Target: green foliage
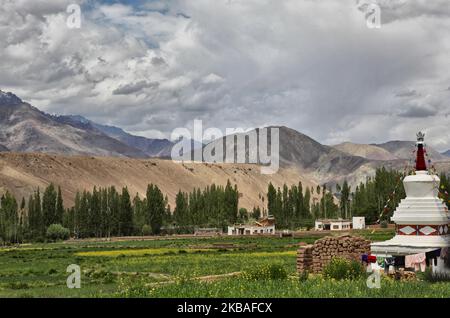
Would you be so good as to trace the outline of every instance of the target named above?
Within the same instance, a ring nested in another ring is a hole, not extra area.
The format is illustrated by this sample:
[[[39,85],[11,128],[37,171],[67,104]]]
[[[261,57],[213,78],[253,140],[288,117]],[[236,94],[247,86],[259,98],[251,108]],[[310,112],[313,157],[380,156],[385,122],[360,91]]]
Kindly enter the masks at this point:
[[[442,273],[433,273],[432,269],[429,267],[428,266],[424,273],[419,273],[419,277],[425,281],[432,283],[446,282],[450,282],[450,274]]]
[[[306,282],[308,280],[309,276],[309,272],[308,271],[304,271],[300,273],[299,274],[299,282],[302,283]]]
[[[240,208],[239,211],[238,218],[238,222],[240,223],[244,223],[248,221],[249,215],[247,209],[243,208]]]
[[[254,207],[252,213],[251,212],[251,217],[256,220],[260,219],[261,217],[261,209],[258,207]]]
[[[366,182],[357,186],[354,193],[352,193],[351,216],[365,216],[367,224],[373,223],[378,220],[380,213],[384,211],[384,207],[387,203],[387,211],[383,215],[382,220],[389,220],[393,212],[401,200],[406,197],[402,181],[404,177],[403,173],[393,170],[388,170],[383,167],[376,170],[375,178],[367,178]]]
[[[298,185],[292,185],[289,189],[286,183],[281,190],[280,187],[276,190],[272,183],[269,183],[267,195],[267,207],[269,215],[273,215],[276,220],[278,228],[282,228],[297,229],[304,226],[305,222],[310,223],[312,222],[311,207],[310,208],[311,193],[308,187],[304,195],[301,181]],[[329,212],[337,210],[337,206],[333,203],[333,197],[329,192],[324,192],[323,203],[318,203],[317,207]]]
[[[70,231],[66,228],[65,228],[60,224],[51,224],[48,228],[46,232],[46,237],[51,240],[54,241],[61,240],[65,240],[69,238],[70,236]]]
[[[122,236],[130,236],[133,232],[133,209],[131,203],[130,196],[127,188],[125,186],[122,190],[122,193],[120,197],[119,211],[118,234]]]
[[[383,228],[388,228],[388,222],[385,220],[384,220],[380,222],[380,227]]]
[[[255,267],[257,268],[247,270],[243,272],[242,277],[247,280],[253,281],[258,280],[282,280],[287,279],[287,273],[282,265],[274,264],[266,265]]]
[[[249,298],[286,297],[358,297],[396,297],[429,297],[450,298],[450,282],[431,283],[423,280],[415,281],[396,281],[382,277],[380,290],[367,288],[365,277],[353,280],[341,280],[325,279],[318,275],[311,275],[300,283],[294,275],[295,269],[297,243],[301,241],[310,243],[317,239],[317,234],[301,238],[255,237],[174,238],[162,238],[158,240],[102,241],[93,242],[79,241],[71,243],[32,244],[19,248],[0,248],[0,297],[180,297],[184,298],[201,297]],[[199,279],[206,276],[218,275],[270,266],[278,263],[289,275],[288,279],[262,279],[250,280],[237,276],[229,277],[225,275],[217,278],[213,281]],[[64,269],[71,263],[82,265],[82,289],[68,289],[65,285],[67,274]],[[226,243],[233,244],[235,248],[220,252],[206,249],[196,252],[190,249],[201,246],[212,246]],[[121,257],[95,256],[79,256],[78,253],[91,252],[103,253],[106,251],[123,253]],[[171,249],[188,251],[184,254],[160,252]],[[136,256],[136,249],[148,250]],[[372,231],[364,231],[368,236]]]
[[[166,210],[165,209],[167,203],[161,191],[156,185],[150,184],[147,189],[147,202],[146,211],[148,223],[150,226],[153,234],[159,234],[161,230],[163,223],[164,215]]]
[[[225,187],[213,184],[205,188],[204,190],[196,189],[189,193],[179,192],[176,197],[176,206],[174,210],[174,220],[178,228],[190,229],[195,226],[198,227],[212,227],[223,228],[238,221],[238,211],[239,193],[235,184],[234,188],[228,180]]]
[[[0,241],[7,243],[15,243],[21,241],[21,225],[19,221],[18,209],[18,205],[15,198],[7,191],[0,199]]]
[[[323,274],[325,278],[340,280],[348,280],[357,279],[363,277],[365,273],[363,266],[357,261],[353,260],[350,261],[339,257],[335,257],[323,268]]]
[[[441,173],[440,178],[440,183],[439,196],[446,204],[449,209],[450,209],[450,194],[449,196],[450,190],[450,178],[447,174],[443,173]]]
[[[144,226],[143,224],[142,231],[142,235],[147,236],[152,234],[152,231],[150,226],[146,224]]]

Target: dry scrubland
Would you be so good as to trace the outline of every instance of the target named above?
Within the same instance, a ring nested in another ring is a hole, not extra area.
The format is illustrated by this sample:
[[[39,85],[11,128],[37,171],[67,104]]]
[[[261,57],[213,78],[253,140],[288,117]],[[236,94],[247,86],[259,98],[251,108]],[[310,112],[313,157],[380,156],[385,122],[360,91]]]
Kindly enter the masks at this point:
[[[203,189],[213,183],[225,185],[228,179],[237,186],[242,196],[240,200],[240,207],[244,207],[250,210],[255,206],[265,206],[260,197],[266,195],[268,183],[272,182],[276,187],[281,186],[285,183],[289,185],[296,184],[300,181],[306,186],[316,186],[316,183],[301,175],[300,170],[293,168],[281,168],[277,174],[269,175],[261,175],[259,166],[246,164],[181,164],[175,163],[170,160],[154,159],[138,159],[103,157],[62,156],[57,155],[22,153],[0,153],[0,193],[9,190],[21,201],[22,196],[26,197],[39,187],[43,189],[51,182],[62,187],[65,206],[72,206],[76,190],[92,189],[95,185],[104,187],[113,185],[119,188],[127,186],[132,196],[136,193],[144,194],[149,183],[157,184],[164,194],[168,195],[170,205],[174,207],[175,196],[179,190],[190,192],[194,187]]]

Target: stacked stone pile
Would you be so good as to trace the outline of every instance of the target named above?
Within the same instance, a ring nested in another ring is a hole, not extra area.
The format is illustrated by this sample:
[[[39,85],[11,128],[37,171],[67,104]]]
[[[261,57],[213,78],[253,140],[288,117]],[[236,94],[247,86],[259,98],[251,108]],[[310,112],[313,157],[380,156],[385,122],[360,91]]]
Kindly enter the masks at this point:
[[[297,271],[299,272],[310,271],[311,269],[313,258],[312,251],[313,253],[313,248],[312,244],[307,246],[300,246],[297,253]]]
[[[370,241],[360,237],[355,237],[348,235],[335,237],[330,236],[322,238],[316,241],[313,246],[302,247],[298,249],[297,266],[297,270],[301,272],[305,270],[316,273],[320,273],[326,265],[330,262],[333,257],[338,257],[350,260],[360,260],[362,254],[366,254],[370,253]]]

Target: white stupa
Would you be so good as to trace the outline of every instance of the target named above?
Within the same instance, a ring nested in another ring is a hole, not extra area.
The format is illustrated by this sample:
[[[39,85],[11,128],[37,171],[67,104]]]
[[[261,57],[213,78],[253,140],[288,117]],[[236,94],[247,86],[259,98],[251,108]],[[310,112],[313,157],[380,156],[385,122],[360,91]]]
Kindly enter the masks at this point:
[[[379,256],[399,256],[427,252],[440,248],[444,248],[450,246],[450,217],[448,209],[444,203],[438,196],[440,181],[438,176],[429,174],[427,170],[424,153],[424,134],[420,132],[417,135],[417,148],[416,171],[415,175],[406,176],[403,181],[406,193],[406,198],[401,201],[398,207],[395,211],[391,220],[395,222],[396,226],[396,236],[390,240],[382,242],[372,243],[371,248],[372,254]],[[443,261],[439,260],[438,267],[443,269]]]

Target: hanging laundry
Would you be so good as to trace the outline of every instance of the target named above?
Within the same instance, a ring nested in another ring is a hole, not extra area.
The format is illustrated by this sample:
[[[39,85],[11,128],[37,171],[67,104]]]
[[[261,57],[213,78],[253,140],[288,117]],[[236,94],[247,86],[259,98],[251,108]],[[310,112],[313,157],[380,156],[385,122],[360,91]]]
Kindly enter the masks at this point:
[[[441,256],[441,249],[438,249],[428,252],[425,253],[426,257],[426,265],[428,266],[432,265],[432,261],[434,261],[434,266],[437,266],[437,258]]]
[[[386,257],[384,261],[385,265],[385,273],[389,273],[390,274],[395,271],[395,258],[393,257],[388,257],[387,259]]]
[[[425,253],[417,253],[419,254],[409,255],[405,256],[405,267],[408,268],[414,268],[416,272],[420,269],[423,273],[425,271],[426,267],[426,257]]]
[[[377,257],[377,264],[382,268],[386,267],[385,266],[385,258],[383,257]]]
[[[368,262],[371,263],[376,263],[377,261],[377,260],[376,256],[372,255],[368,255]]]
[[[367,254],[363,254],[361,257],[361,261],[365,263],[368,263],[368,255]]]
[[[366,269],[367,272],[370,273],[374,272],[375,271],[380,271],[382,269],[378,263],[374,262],[376,263],[369,263]]]
[[[444,265],[445,263],[446,267],[449,267],[450,269],[450,264],[449,249],[448,247],[441,249],[441,253],[440,258],[444,260]]]
[[[394,257],[395,261],[395,266],[398,267],[404,267],[405,265],[405,256],[396,256]]]

